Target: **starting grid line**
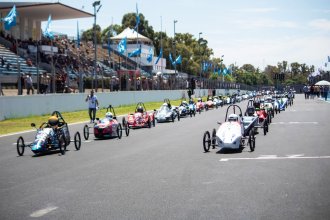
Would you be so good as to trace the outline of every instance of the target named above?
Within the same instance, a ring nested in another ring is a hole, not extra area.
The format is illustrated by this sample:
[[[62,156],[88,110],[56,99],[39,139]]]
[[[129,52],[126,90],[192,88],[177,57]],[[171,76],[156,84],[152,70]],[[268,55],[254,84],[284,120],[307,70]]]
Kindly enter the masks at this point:
[[[231,160],[281,160],[298,159],[330,159],[330,156],[312,156],[294,155],[288,155],[283,157],[279,157],[275,155],[261,155],[261,156],[253,158],[223,158],[218,161],[223,162],[227,162]]]

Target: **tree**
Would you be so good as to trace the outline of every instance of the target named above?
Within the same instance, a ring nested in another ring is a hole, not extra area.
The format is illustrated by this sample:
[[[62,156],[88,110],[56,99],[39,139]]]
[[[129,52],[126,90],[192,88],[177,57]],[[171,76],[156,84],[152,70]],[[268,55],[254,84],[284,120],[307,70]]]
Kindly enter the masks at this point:
[[[140,22],[138,26],[138,32],[144,36],[145,36],[152,40],[154,39],[154,31],[152,26],[149,26],[149,22],[147,21],[142,13],[139,13]],[[124,15],[122,19],[122,27],[127,28],[125,27],[130,27],[132,30],[136,25],[136,13],[128,13]]]
[[[89,41],[93,41],[94,43],[94,31],[92,27],[91,29],[89,29],[83,32],[82,36],[82,40],[87,41],[85,42]],[[98,25],[96,25],[95,28],[96,33],[97,43],[101,43],[101,27]]]

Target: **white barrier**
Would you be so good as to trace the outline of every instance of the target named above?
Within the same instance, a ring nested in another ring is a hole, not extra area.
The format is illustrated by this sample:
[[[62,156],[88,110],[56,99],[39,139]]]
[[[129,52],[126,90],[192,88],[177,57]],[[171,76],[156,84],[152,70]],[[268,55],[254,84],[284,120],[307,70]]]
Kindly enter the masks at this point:
[[[88,106],[85,100],[88,94],[84,93],[76,93],[72,94],[55,94],[14,96],[0,96],[0,120],[30,116],[35,115],[51,114],[55,110],[62,112],[69,112],[87,109]],[[173,100],[180,99],[183,97],[188,98],[187,91],[185,90],[152,90],[148,91],[128,91],[97,93],[95,94],[98,98],[101,107],[106,107],[110,104],[115,106],[134,104],[138,102],[145,102],[162,101],[166,98]],[[209,91],[205,89],[203,90],[195,90],[195,96],[207,96]],[[215,94],[224,94],[228,92],[224,90],[217,90]],[[231,90],[230,94],[237,91],[235,90]]]

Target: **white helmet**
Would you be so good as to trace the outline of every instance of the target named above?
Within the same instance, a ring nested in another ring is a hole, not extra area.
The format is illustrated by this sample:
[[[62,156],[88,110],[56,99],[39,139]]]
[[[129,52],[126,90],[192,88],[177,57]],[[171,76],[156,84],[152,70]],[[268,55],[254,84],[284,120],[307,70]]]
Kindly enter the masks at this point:
[[[238,120],[238,116],[235,114],[230,114],[228,118],[228,121],[231,122],[237,122]]]
[[[105,114],[106,118],[111,119],[113,118],[113,116],[111,112],[108,112]]]

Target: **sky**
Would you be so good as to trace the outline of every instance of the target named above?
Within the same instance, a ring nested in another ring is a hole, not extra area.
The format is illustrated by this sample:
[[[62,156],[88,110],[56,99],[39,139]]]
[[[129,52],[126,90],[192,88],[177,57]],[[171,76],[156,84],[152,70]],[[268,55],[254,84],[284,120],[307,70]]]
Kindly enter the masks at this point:
[[[197,40],[201,31],[201,36],[208,41],[208,46],[213,49],[215,58],[224,55],[224,63],[228,65],[236,63],[236,65],[251,64],[262,69],[268,65],[275,65],[284,60],[290,63],[297,62],[329,70],[330,62],[326,69],[325,64],[330,53],[330,0],[233,0],[229,1],[217,0],[165,0],[161,1],[153,0],[101,0],[102,6],[97,15],[97,23],[103,29],[112,24],[121,24],[121,20],[124,14],[136,11],[137,3],[139,12],[143,14],[155,31],[160,31],[162,22],[162,30],[166,32],[168,36],[172,37],[174,33],[174,20],[178,21],[175,25],[175,33],[191,33]],[[51,30],[76,36],[76,19],[61,21],[53,21]],[[92,5],[94,1],[88,0],[79,1],[75,0],[60,0],[61,3],[92,13],[94,12]],[[95,18],[79,19],[79,27],[82,31],[92,27]]]

